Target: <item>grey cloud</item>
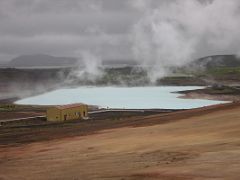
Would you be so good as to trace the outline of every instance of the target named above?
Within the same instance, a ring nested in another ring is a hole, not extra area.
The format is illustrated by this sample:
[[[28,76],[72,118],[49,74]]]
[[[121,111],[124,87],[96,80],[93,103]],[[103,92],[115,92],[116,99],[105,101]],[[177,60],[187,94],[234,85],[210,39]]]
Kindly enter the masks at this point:
[[[128,34],[132,26],[138,17],[138,12],[130,11],[126,2],[115,0],[67,0],[69,1],[61,0],[2,0],[0,3],[0,20],[1,24],[0,29],[0,57],[10,57],[17,56],[21,54],[45,53],[55,55],[70,55],[74,56],[76,51],[86,50],[91,51],[97,51],[102,53],[103,58],[114,58],[113,53],[114,51],[116,54],[116,58],[126,58],[131,57],[130,44]]]
[[[62,55],[66,54],[67,55],[76,56],[75,52],[85,49],[90,49],[93,51],[111,51],[107,49],[112,47],[117,49],[118,45],[121,49],[121,44],[125,44],[125,37],[122,35],[115,35],[101,34],[93,36],[69,35],[59,35],[47,34],[45,35],[36,36],[30,37],[26,37],[6,36],[1,38],[1,42],[0,47],[1,51],[9,54],[13,53],[14,54],[30,54],[42,52],[56,55],[60,54]],[[104,50],[98,50],[102,48]]]
[[[159,1],[155,0],[0,0],[0,60],[6,60],[18,55],[25,54],[43,53],[52,55],[63,56],[77,56],[79,52],[83,51],[92,52],[101,57],[101,59],[107,58],[116,59],[130,59],[135,58],[144,64],[153,64],[164,67],[171,65],[178,65],[195,58],[213,54],[234,53],[239,53],[240,39],[238,28],[240,28],[239,4],[239,0],[163,0]]]
[[[134,18],[128,17],[128,15],[121,13],[116,13],[112,14],[107,12],[105,13],[96,13],[92,15],[88,13],[82,14],[70,13],[72,14],[50,14],[36,15],[31,17],[21,16],[17,18],[13,18],[5,19],[0,22],[5,25],[0,28],[0,32],[7,34],[28,36],[41,34],[48,33],[54,33],[65,34],[63,33],[72,34],[85,34],[91,32],[89,29],[98,29],[105,32],[110,34],[113,33],[126,33],[129,29],[134,21]]]

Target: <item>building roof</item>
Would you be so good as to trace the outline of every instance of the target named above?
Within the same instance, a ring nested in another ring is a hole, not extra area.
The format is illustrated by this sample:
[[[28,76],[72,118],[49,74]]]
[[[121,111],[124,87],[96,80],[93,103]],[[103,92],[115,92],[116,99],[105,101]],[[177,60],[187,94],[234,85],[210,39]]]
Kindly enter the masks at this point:
[[[78,107],[86,104],[80,103],[76,103],[74,104],[60,105],[54,106],[58,109],[62,109],[60,110],[66,109]]]

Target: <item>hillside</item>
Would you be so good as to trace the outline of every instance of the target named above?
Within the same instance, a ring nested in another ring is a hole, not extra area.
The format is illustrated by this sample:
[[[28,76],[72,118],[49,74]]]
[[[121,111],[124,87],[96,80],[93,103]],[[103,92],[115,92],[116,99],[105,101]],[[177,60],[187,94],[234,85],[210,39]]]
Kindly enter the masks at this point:
[[[194,61],[193,64],[195,64],[197,66],[201,66],[207,68],[225,67],[233,67],[240,66],[240,58],[234,55],[214,55],[216,56],[212,56],[204,57]]]
[[[193,61],[181,67],[173,69],[173,72],[176,74],[175,77],[167,77],[160,81],[166,82],[164,81],[180,84],[181,81],[190,82],[194,83],[195,82],[199,82],[199,84],[206,85],[222,84],[223,85],[235,85],[239,86],[240,84],[240,58],[234,55],[218,55],[214,56],[210,56],[201,58]],[[184,76],[177,77],[178,73]]]
[[[74,67],[74,66],[78,61],[78,59],[71,57],[57,57],[49,55],[41,54],[36,54],[34,55],[25,55],[19,56],[13,59],[8,63],[9,68],[10,67],[36,67],[61,66]],[[213,56],[209,56],[197,59],[193,61],[188,64],[183,66],[183,68],[201,69],[204,68],[206,69],[224,67],[233,67],[240,66],[240,58],[234,55],[215,55]],[[103,60],[102,65],[105,67],[117,67],[128,66],[130,67],[139,65],[137,61],[133,60],[109,59],[105,59],[107,60]],[[3,64],[6,66],[8,64]]]
[[[47,89],[53,89],[57,87],[70,86],[91,85],[108,86],[112,85],[127,86],[165,85],[180,85],[178,86],[187,85],[217,85],[215,84],[230,86],[240,86],[240,60],[232,55],[223,55],[207,57],[199,59],[183,67],[173,69],[173,73],[170,75],[161,79],[158,79],[155,83],[151,82],[147,71],[143,67],[135,66],[133,61],[131,61],[132,66],[126,66],[126,60],[120,66],[120,60],[112,61],[104,61],[103,64],[101,75],[93,77],[86,73],[81,73],[81,76],[77,75],[83,70],[76,67],[72,67],[68,68],[64,67],[55,69],[57,58],[50,56],[41,55],[41,58],[50,58],[49,63],[45,60],[42,62],[37,62],[38,57],[32,62],[28,64],[28,68],[0,68],[0,91],[3,97],[15,97],[24,94],[23,92],[30,91],[30,94],[35,94],[36,89],[39,93],[39,89],[43,91],[48,87]],[[11,63],[16,65],[18,64],[22,66],[36,56],[27,56],[26,60],[23,58],[13,60]],[[45,68],[45,64],[52,64],[54,68]],[[30,65],[39,65],[39,68],[35,69],[30,67]],[[62,65],[66,64],[69,61],[63,58]],[[75,60],[73,59],[69,60],[73,62]]]
[[[40,67],[59,66],[63,66],[70,67],[74,66],[77,62],[78,61],[76,58],[68,57],[56,57],[48,55],[40,54],[36,54],[38,55],[23,55],[15,58],[10,61],[8,65],[10,67],[36,67],[40,66]]]
[[[80,57],[79,59],[71,57],[57,57],[49,55],[41,54],[36,54],[32,55],[25,55],[19,56],[13,59],[9,62],[8,63],[0,64],[0,67],[17,67],[15,68],[24,67],[30,68],[33,67],[42,67],[46,68],[51,67],[75,67],[76,63],[78,65],[84,64]],[[102,61],[102,66],[110,68],[113,67],[118,67],[133,66],[137,65],[137,62],[133,60],[117,59],[107,59]]]
[[[182,67],[183,68],[191,70],[206,70],[218,68],[227,68],[240,67],[240,58],[234,55],[212,55],[214,56],[209,56],[200,58],[193,61],[187,64]]]
[[[9,128],[4,130],[0,135],[0,139],[3,144],[0,148],[0,179],[11,180],[18,179],[60,179],[124,179],[128,180],[139,179],[187,180],[198,179],[239,179],[240,163],[240,135],[239,131],[240,125],[240,108],[239,103],[232,104],[220,105],[198,109],[171,113],[132,118],[107,121],[108,120],[96,121],[85,121],[82,123],[54,125],[49,126]],[[37,142],[29,142],[33,137]]]

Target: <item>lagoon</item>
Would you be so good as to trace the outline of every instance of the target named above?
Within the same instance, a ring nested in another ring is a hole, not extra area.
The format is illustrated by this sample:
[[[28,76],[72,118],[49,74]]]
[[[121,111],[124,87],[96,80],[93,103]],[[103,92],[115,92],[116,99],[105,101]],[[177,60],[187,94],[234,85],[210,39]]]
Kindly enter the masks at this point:
[[[140,87],[83,87],[60,89],[56,90],[32,97],[27,98],[14,102],[17,104],[40,105],[55,105],[77,103],[85,103],[91,105],[95,105],[106,108],[115,108],[138,109],[155,109],[153,108],[162,109],[188,109],[201,107],[211,105],[224,103],[226,102],[220,101],[207,100],[193,99],[185,99],[177,98],[181,95],[175,92],[180,91],[198,89],[204,88],[205,87],[193,86],[174,86]]]

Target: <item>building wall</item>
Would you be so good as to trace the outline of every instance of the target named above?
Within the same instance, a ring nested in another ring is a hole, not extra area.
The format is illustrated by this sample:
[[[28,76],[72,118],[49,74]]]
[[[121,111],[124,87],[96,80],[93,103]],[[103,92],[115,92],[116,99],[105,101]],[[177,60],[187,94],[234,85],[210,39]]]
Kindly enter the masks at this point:
[[[86,105],[81,105],[81,106],[69,108],[67,109],[59,109],[54,107],[47,110],[47,120],[50,121],[62,121],[73,120],[82,119],[86,117],[88,117],[88,106]]]
[[[58,109],[54,107],[52,108],[47,109],[47,121],[61,121],[61,110]]]
[[[70,120],[81,119],[88,116],[88,110],[87,105],[80,105],[82,106],[67,109],[63,109],[61,115],[61,119],[64,120]]]

